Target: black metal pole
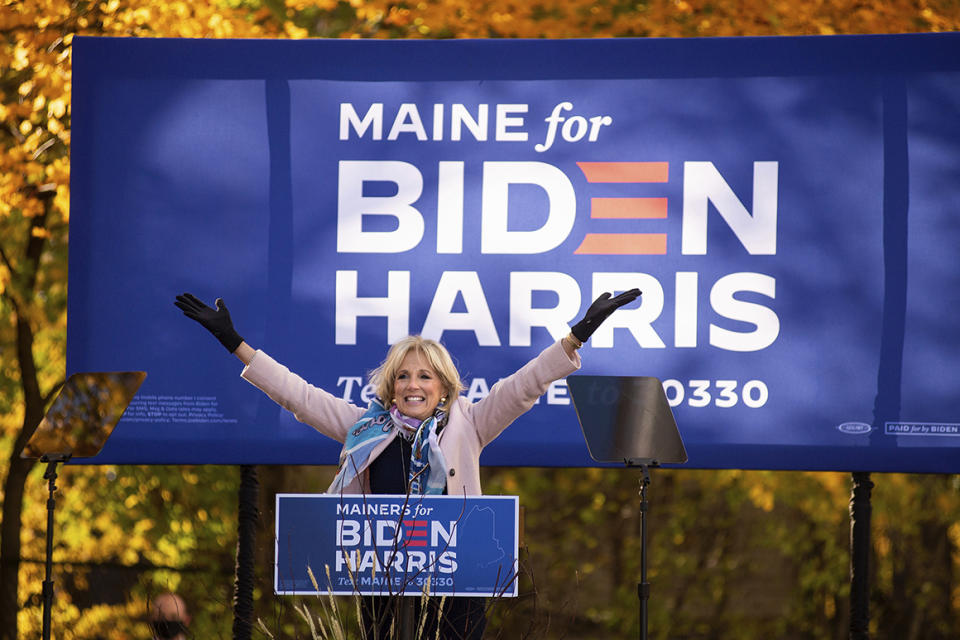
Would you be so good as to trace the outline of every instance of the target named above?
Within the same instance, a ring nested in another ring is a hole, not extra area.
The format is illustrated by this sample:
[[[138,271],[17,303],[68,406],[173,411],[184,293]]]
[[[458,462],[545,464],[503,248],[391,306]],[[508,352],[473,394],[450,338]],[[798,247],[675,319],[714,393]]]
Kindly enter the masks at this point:
[[[870,472],[853,472],[853,486],[850,504],[851,528],[851,552],[850,573],[851,577],[850,600],[850,640],[869,640],[869,571],[871,504],[871,493],[874,485],[870,478]]]
[[[400,626],[401,640],[415,640],[416,618],[415,602],[413,597],[406,596],[402,593],[398,596],[400,599],[401,615]],[[438,622],[441,615],[438,611]]]
[[[250,640],[253,626],[253,594],[255,577],[254,556],[257,524],[259,516],[257,501],[259,485],[255,465],[241,465],[241,480],[238,495],[238,539],[234,596],[233,640]]]
[[[56,470],[57,461],[50,461],[43,477],[48,480],[49,495],[46,503],[47,509],[46,554],[45,580],[42,585],[43,608],[42,631],[42,640],[49,640],[51,631],[51,612],[53,597],[52,562],[54,515],[55,504],[54,493],[56,489],[55,482],[57,477]]]
[[[648,509],[648,503],[646,495],[647,486],[651,483],[648,465],[641,465],[642,473],[640,493],[641,500],[640,504],[641,524],[641,580],[638,586],[638,594],[640,613],[640,640],[647,640],[648,634],[648,604],[650,593],[650,585],[647,579],[647,527],[646,516]]]
[[[42,617],[42,640],[49,640],[51,633],[51,613],[54,593],[53,592],[52,565],[54,519],[56,482],[57,477],[56,466],[61,462],[65,462],[70,458],[70,454],[51,454],[42,456],[40,461],[49,463],[43,478],[48,480],[47,518],[45,579],[42,585],[43,610]]]

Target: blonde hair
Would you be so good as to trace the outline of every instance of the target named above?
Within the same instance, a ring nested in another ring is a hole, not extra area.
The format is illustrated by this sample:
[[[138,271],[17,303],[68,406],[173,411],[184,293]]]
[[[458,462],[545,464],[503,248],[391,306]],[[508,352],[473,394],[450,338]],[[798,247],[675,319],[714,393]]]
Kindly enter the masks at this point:
[[[375,388],[377,397],[387,406],[392,402],[396,377],[404,358],[412,351],[419,352],[427,361],[438,377],[445,390],[446,401],[439,405],[445,408],[465,389],[461,381],[459,373],[447,349],[439,342],[416,335],[410,335],[393,344],[385,359],[377,368],[370,372],[369,379]]]

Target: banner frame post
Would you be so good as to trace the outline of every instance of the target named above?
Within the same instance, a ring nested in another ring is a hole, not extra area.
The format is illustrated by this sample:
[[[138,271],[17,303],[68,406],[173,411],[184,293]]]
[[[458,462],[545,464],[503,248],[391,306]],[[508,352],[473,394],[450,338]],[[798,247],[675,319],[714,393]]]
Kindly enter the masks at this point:
[[[869,640],[869,613],[870,569],[869,565],[871,517],[872,513],[871,495],[874,485],[868,472],[853,472],[850,505],[850,613],[850,640]]]

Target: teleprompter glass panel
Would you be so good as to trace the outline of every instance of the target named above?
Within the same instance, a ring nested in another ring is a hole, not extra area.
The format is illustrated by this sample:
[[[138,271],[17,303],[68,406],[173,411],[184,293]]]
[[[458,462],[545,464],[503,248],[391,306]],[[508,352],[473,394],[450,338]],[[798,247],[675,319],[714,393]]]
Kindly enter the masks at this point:
[[[92,457],[99,452],[147,375],[145,371],[128,372],[97,372],[75,373],[70,375],[39,426],[24,448],[21,457],[39,457],[56,454],[78,457]]]
[[[660,380],[652,377],[632,377],[577,375],[566,378],[573,402],[591,456],[595,461],[628,463],[642,461],[652,464],[687,462],[687,454]]]

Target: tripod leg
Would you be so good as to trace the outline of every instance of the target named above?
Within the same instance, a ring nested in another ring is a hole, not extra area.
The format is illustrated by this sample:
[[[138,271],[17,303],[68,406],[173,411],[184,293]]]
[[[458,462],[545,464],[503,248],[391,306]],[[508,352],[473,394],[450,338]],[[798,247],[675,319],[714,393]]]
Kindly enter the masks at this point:
[[[638,595],[640,611],[640,640],[647,640],[648,635],[648,604],[650,592],[650,585],[647,579],[647,551],[646,547],[647,529],[646,517],[648,509],[648,503],[645,491],[650,483],[650,476],[648,467],[643,464],[642,469],[643,475],[640,481],[641,486],[640,491],[641,501],[640,505],[641,523],[641,581],[638,585]]]

